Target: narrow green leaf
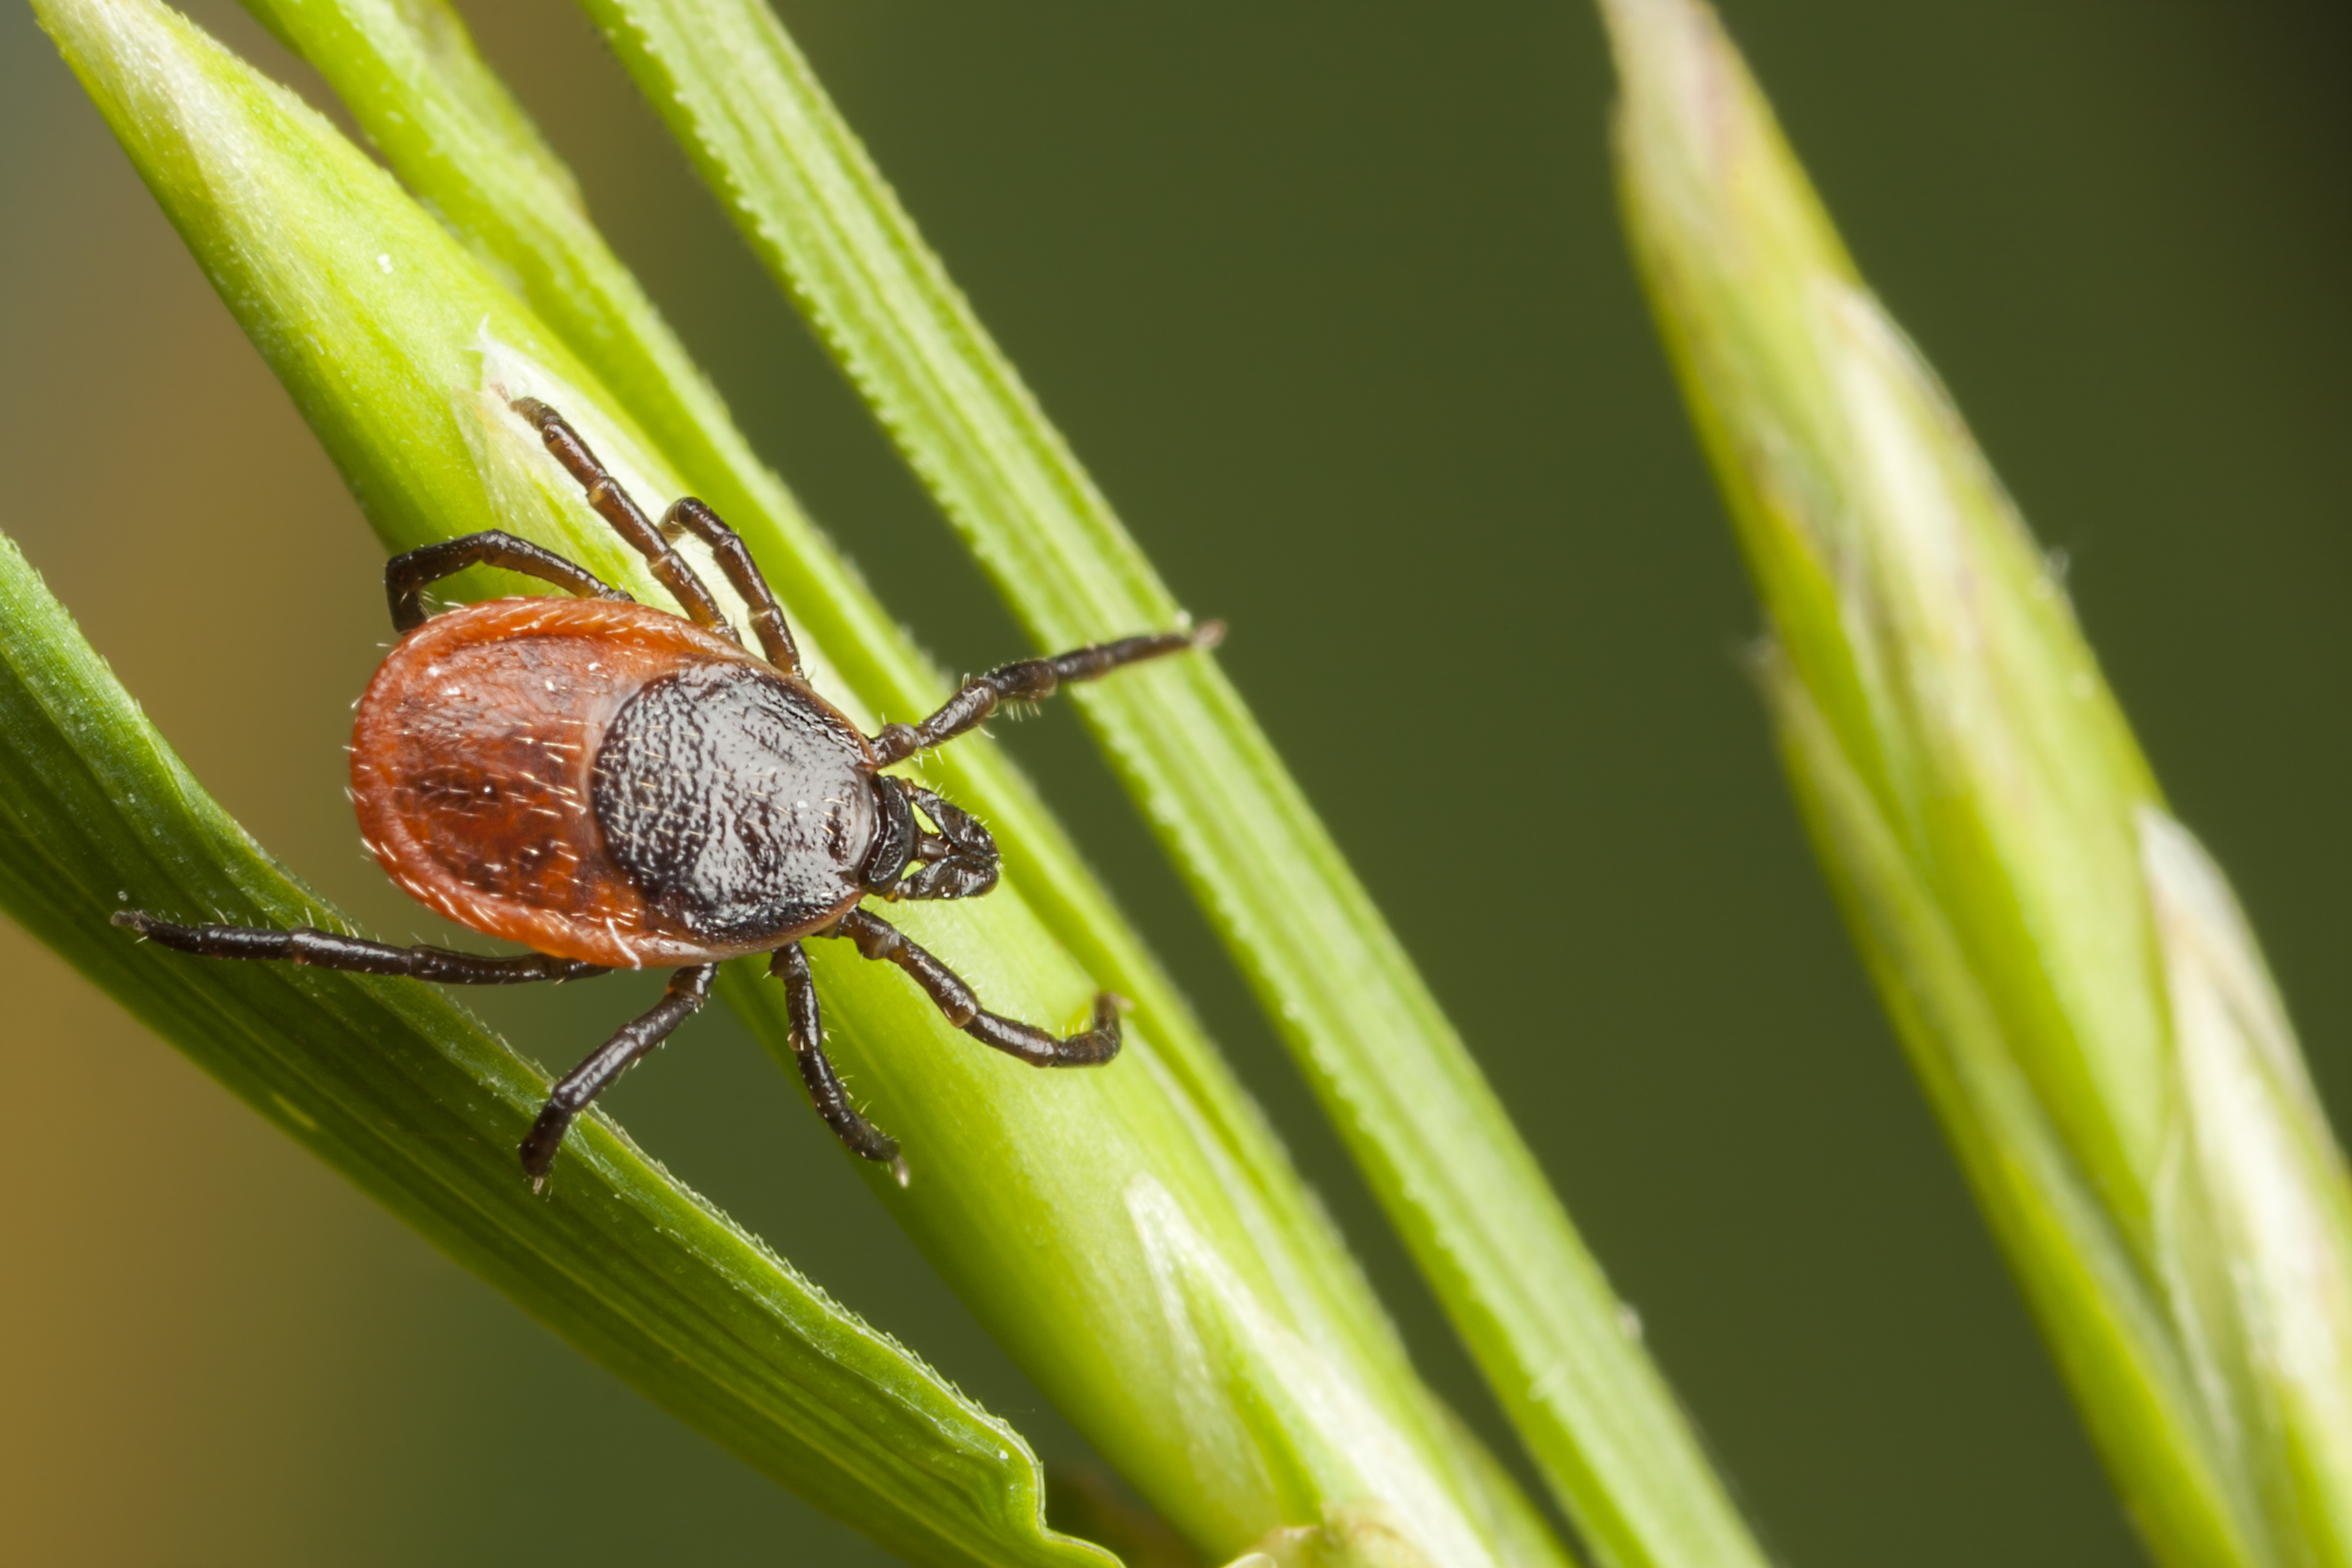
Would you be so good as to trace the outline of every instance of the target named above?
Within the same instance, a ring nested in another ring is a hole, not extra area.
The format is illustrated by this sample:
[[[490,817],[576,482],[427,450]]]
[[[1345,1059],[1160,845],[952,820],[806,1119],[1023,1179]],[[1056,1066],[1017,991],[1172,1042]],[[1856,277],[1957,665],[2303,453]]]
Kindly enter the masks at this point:
[[[1157,1505],[1205,1548],[1230,1552],[1291,1526],[1323,1527],[1368,1507],[1432,1561],[1454,1564],[1559,1563],[1524,1503],[1412,1375],[1374,1310],[1334,1284],[1332,1244],[1293,1183],[1277,1205],[1229,1151],[1213,1107],[1147,1029],[1133,1028],[1122,1060],[1103,1071],[1043,1074],[973,1047],[895,973],[818,942],[816,962],[837,1058],[877,1120],[900,1136],[916,1168],[911,1190],[877,1187],[1009,1351]],[[167,212],[327,446],[386,540],[409,544],[496,523],[562,549],[648,599],[657,595],[505,405],[516,394],[542,396],[573,419],[627,488],[651,501],[679,493],[676,469],[551,331],[334,131],[150,0],[42,0],[40,9]],[[1083,1016],[1095,983],[1047,931],[1018,888],[961,905],[903,908],[893,916],[1005,1013],[1060,1025]],[[721,984],[772,1049],[787,1055],[779,992],[737,964]],[[858,707],[828,648],[803,639],[820,683]]]
[[[1229,682],[1204,660],[1080,694],[1087,717],[1244,968],[1566,1507],[1602,1559],[1622,1564],[1761,1563],[1761,1557],[1538,1167],[1434,1001]],[[583,0],[658,110],[1041,646],[1065,646],[1171,621],[1179,607],[942,270],[774,17],[759,0]]]
[[[1695,0],[1604,0],[1625,91],[1617,131],[1625,201],[1638,259],[1774,629],[1762,672],[1798,797],[1874,979],[2130,1509],[2161,1560],[2179,1565],[2336,1568],[2352,1562],[2352,1186],[2254,943],[2220,872],[2172,817],[2076,624],[2057,572],[2038,550],[1938,383],[1864,286],[1715,14]]]
[[[972,1565],[1108,1563],[1108,1554],[1042,1530],[1040,1473],[1021,1438],[885,1336],[859,1321],[595,1117],[574,1131],[561,1180],[542,1197],[519,1176],[512,1149],[547,1092],[546,1079],[427,987],[283,965],[213,963],[161,957],[108,922],[125,905],[237,922],[349,928],[265,857],[200,788],[6,539],[0,541],[0,907],[261,1113],[448,1253],[613,1372],[754,1466],[916,1563]]]

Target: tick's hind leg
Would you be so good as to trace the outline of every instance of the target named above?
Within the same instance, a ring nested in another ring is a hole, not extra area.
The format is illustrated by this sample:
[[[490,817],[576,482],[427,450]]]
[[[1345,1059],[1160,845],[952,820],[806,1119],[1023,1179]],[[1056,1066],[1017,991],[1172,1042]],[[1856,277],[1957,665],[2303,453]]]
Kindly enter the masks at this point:
[[[543,1181],[573,1120],[628,1068],[657,1046],[704,1005],[717,965],[704,964],[675,971],[661,1003],[623,1028],[556,1084],[546,1105],[519,1148],[522,1165],[536,1183]]]
[[[887,724],[872,741],[882,767],[941,744],[984,723],[1003,703],[1039,700],[1055,693],[1061,685],[1094,679],[1127,665],[1189,650],[1213,647],[1223,638],[1223,622],[1210,622],[1191,630],[1145,635],[1084,647],[1053,657],[1018,660],[967,680],[948,702],[919,725]]]
[[[896,1141],[872,1125],[849,1102],[845,1089],[824,1051],[822,1020],[818,996],[805,954],[797,942],[776,951],[771,962],[771,975],[784,980],[790,1037],[803,1079],[816,1110],[844,1143],[865,1159],[890,1164],[900,1186],[906,1186],[909,1174]]]
[[[444,984],[504,984],[586,978],[611,973],[604,966],[538,953],[499,957],[467,953],[427,945],[399,947],[309,928],[278,929],[217,925],[184,925],[163,921],[140,910],[119,910],[110,921],[162,946],[200,957],[284,962],[316,968],[411,978]]]
[[[631,597],[565,558],[503,531],[490,530],[420,547],[393,557],[386,565],[385,586],[394,629],[405,634],[427,619],[420,600],[423,589],[471,565],[493,566],[547,581],[578,596],[627,602]]]
[[[986,1011],[967,984],[935,956],[866,910],[856,909],[841,918],[825,934],[851,939],[866,959],[890,962],[906,972],[936,1005],[951,1024],[985,1044],[1036,1067],[1096,1066],[1111,1060],[1120,1048],[1119,1000],[1108,992],[1097,995],[1091,1028],[1068,1037],[1058,1037],[1043,1029]]]

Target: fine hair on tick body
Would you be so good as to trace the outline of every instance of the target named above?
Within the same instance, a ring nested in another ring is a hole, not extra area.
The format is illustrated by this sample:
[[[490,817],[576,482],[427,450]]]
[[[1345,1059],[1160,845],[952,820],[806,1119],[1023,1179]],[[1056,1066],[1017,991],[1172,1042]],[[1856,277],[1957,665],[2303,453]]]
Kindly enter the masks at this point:
[[[983,895],[997,884],[1000,852],[984,825],[929,790],[880,771],[979,727],[1003,704],[1033,701],[1135,662],[1216,645],[1222,624],[1145,635],[1004,665],[970,679],[932,716],[866,735],[810,686],[779,604],[739,536],[699,500],[682,498],[653,522],[553,407],[525,397],[511,405],[686,614],[644,605],[566,558],[502,531],[481,531],[394,556],[384,577],[397,642],[359,703],[352,750],[352,790],[365,845],[401,888],[450,921],[531,950],[511,957],[387,945],[317,930],[178,924],[142,910],[120,910],[112,920],[163,947],[202,957],[276,961],[458,985],[564,981],[651,965],[673,969],[664,997],[561,1079],[519,1148],[524,1171],[542,1182],[572,1121],[609,1085],[702,1006],[720,961],[763,952],[786,989],[790,1037],[813,1104],[845,1145],[908,1179],[898,1144],[855,1109],[823,1048],[821,1010],[803,941],[837,938],[904,971],[957,1028],[1034,1067],[1100,1066],[1120,1049],[1119,1000],[1097,994],[1088,1028],[1066,1037],[988,1011],[961,977],[866,907],[865,900],[950,900]],[[525,574],[574,596],[495,599],[427,616],[423,590],[478,564]],[[674,541],[698,539],[745,605],[758,652],[749,650]]]

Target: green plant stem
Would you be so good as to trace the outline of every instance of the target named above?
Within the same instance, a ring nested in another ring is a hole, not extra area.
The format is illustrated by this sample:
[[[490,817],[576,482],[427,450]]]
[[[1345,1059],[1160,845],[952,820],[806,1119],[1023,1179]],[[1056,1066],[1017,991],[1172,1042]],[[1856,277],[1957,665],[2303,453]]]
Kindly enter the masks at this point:
[[[2220,871],[2171,815],[2073,614],[2064,590],[1929,369],[1865,287],[1715,13],[1696,0],[1604,0],[1624,90],[1617,128],[1622,189],[1637,259],[1773,628],[1760,671],[1797,798],[1873,976],[2126,1503],[2158,1559],[2182,1568],[2341,1568],[2352,1560],[2352,1185],[2252,935]]]
[[[163,959],[108,922],[116,907],[185,911],[233,922],[341,927],[338,918],[270,862],[201,790],[6,538],[0,541],[0,907],[264,1116],[585,1353],[734,1453],[917,1563],[1076,1568],[1110,1558],[1041,1528],[1042,1477],[1024,1441],[667,1175],[599,1115],[574,1129],[560,1179],[543,1197],[518,1176],[512,1148],[545,1098],[548,1080],[432,990],[415,984],[283,966]],[[532,1413],[515,1412],[517,1438],[528,1442]]]
[[[1271,1205],[1219,1138],[1213,1118],[1146,1029],[1131,1029],[1122,1060],[1103,1071],[1043,1074],[973,1047],[897,973],[822,941],[813,944],[836,1057],[865,1104],[910,1151],[916,1181],[902,1194],[869,1169],[878,1192],[1009,1352],[1146,1496],[1205,1549],[1228,1555],[1293,1524],[1339,1531],[1369,1513],[1423,1562],[1468,1567],[1560,1562],[1522,1500],[1412,1376],[1376,1315],[1331,1290],[1328,1238],[1299,1234],[1304,1195]],[[616,545],[507,401],[529,394],[562,407],[632,492],[656,501],[682,488],[669,462],[544,324],[333,129],[152,0],[42,0],[37,8],[173,221],[310,422],[383,538],[401,546],[499,525],[562,551],[644,598],[659,600],[642,565]],[[1084,1016],[1096,983],[1049,934],[1017,888],[982,900],[895,910],[892,917],[1005,1013],[1059,1025]],[[772,1050],[786,1051],[780,994],[737,964],[721,982]],[[838,662],[805,638],[820,670]],[[474,591],[512,581],[484,574]]]
[[[1563,1504],[1604,1562],[1625,1565],[1761,1563],[1759,1552],[1538,1167],[1404,953],[1228,681],[1204,660],[1080,695],[1087,718],[1244,969]],[[1067,645],[1170,622],[1180,608],[940,268],[772,15],[755,0],[583,0],[655,105],[1041,647]]]

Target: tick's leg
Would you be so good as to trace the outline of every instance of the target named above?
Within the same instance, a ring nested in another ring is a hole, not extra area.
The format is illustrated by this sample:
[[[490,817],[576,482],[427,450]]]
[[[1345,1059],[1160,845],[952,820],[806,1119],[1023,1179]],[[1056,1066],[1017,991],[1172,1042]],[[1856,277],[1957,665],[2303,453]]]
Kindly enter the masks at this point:
[[[779,603],[739,535],[705,503],[689,496],[675,501],[662,518],[660,531],[665,539],[674,539],[680,532],[690,533],[709,547],[719,566],[750,609],[752,632],[770,663],[794,678],[802,674],[797,650]]]
[[[427,945],[398,947],[308,928],[285,930],[220,925],[188,926],[165,921],[138,910],[119,910],[110,922],[172,950],[209,958],[276,961],[325,969],[413,978],[445,984],[505,984],[593,977],[611,972],[604,966],[537,953],[501,957],[466,953]]]
[[[790,1037],[806,1088],[818,1112],[849,1150],[866,1159],[890,1164],[900,1185],[907,1184],[908,1172],[896,1141],[866,1121],[849,1102],[845,1087],[824,1051],[820,1002],[805,954],[797,942],[776,951],[771,961],[770,975],[784,980]]]
[[[1045,1030],[984,1011],[968,985],[941,962],[878,917],[860,908],[842,917],[825,934],[851,939],[866,959],[890,962],[908,973],[952,1024],[989,1046],[1038,1067],[1095,1066],[1111,1060],[1120,1047],[1119,1001],[1107,992],[1096,997],[1092,1028],[1068,1037],[1057,1037]]]
[[[536,1180],[544,1180],[572,1121],[628,1068],[660,1044],[683,1022],[702,1007],[718,965],[703,964],[675,971],[661,1003],[626,1026],[556,1084],[547,1103],[520,1147],[522,1166]]]
[[[488,531],[420,547],[394,557],[386,564],[385,586],[394,625],[402,634],[414,629],[427,618],[420,601],[423,589],[471,565],[488,565],[540,578],[579,596],[620,601],[631,598],[577,564],[538,545],[501,531]]]
[[[544,403],[527,397],[516,399],[510,406],[537,428],[549,451],[583,488],[592,509],[645,556],[654,574],[696,624],[739,642],[706,586],[562,416]]]
[[[968,680],[947,703],[919,725],[888,724],[874,739],[874,746],[883,766],[937,746],[983,723],[1004,702],[1034,701],[1052,695],[1062,684],[1094,679],[1126,665],[1192,649],[1215,647],[1223,633],[1223,622],[1211,622],[1191,630],[1140,636],[1084,647],[1056,656],[1014,661]]]

